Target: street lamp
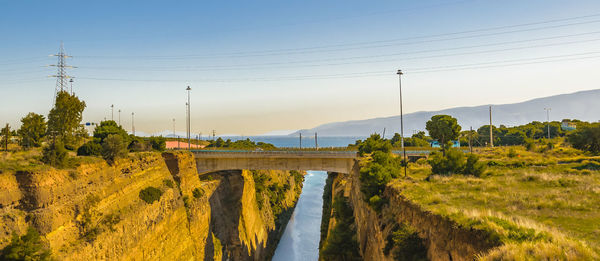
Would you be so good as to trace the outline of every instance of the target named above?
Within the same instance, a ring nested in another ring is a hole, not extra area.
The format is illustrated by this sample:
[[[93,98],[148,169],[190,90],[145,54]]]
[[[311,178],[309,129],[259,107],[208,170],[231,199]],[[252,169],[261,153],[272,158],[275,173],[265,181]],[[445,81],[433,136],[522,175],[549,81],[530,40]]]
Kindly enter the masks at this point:
[[[118,113],[118,125],[121,126],[121,111],[119,108]]]
[[[190,86],[187,86],[186,90],[187,90],[188,97],[187,106],[187,132],[188,146],[188,150],[192,149],[191,148],[191,130],[190,123],[191,125],[190,112],[190,93],[191,89]]]
[[[131,116],[132,114],[132,133],[135,137],[135,133],[134,120],[134,112],[132,112]]]
[[[408,163],[406,159],[406,152],[404,144],[403,125],[403,112],[402,97],[401,78],[403,74],[401,70],[398,70],[397,73],[399,77],[399,88],[400,106],[400,110],[401,130],[401,146],[403,153],[403,158],[404,172],[406,178],[407,176],[407,167]]]

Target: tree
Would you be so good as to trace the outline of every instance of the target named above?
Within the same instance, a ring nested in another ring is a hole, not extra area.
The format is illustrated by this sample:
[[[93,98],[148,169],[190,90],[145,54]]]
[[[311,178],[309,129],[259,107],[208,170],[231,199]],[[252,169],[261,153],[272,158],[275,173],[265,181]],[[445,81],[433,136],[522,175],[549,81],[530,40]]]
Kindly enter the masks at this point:
[[[124,142],[122,136],[115,134],[110,134],[104,141],[102,144],[102,155],[105,160],[110,164],[114,163],[116,159],[123,157],[127,154],[127,146]]]
[[[35,229],[29,227],[26,233],[20,237],[16,234],[13,234],[12,238],[11,243],[4,248],[0,253],[0,260],[14,261],[21,260],[51,260],[51,253],[46,242],[43,241],[43,239]]]
[[[121,136],[121,137],[123,141],[124,142],[128,144],[129,138],[129,136],[125,130],[114,121],[113,120],[109,120],[107,121],[103,121],[95,128],[93,136],[101,141],[99,142],[102,143],[109,135],[113,135],[113,134]]]
[[[80,123],[82,119],[82,113],[86,106],[85,101],[80,101],[78,97],[74,95],[72,95],[65,91],[61,91],[57,94],[54,106],[49,113],[48,118],[48,130],[47,128],[48,135],[54,139],[58,139],[68,146],[72,146],[76,139],[75,134],[76,130],[80,127]]]
[[[358,149],[360,156],[371,153],[375,151],[379,151],[383,152],[388,153],[391,151],[392,147],[391,143],[387,140],[382,139],[380,135],[378,134],[373,134],[368,138],[362,142],[358,145]]]
[[[5,151],[8,151],[8,145],[10,141],[11,133],[10,127],[8,123],[7,123],[4,128],[2,128],[1,132],[0,130],[2,137],[1,143],[4,148]]]
[[[21,146],[28,148],[33,147],[40,147],[42,143],[42,139],[45,135],[47,130],[47,124],[44,116],[36,113],[31,112],[21,119],[22,125],[18,132],[21,139]]]
[[[48,146],[43,149],[43,153],[42,162],[55,167],[60,168],[65,166],[67,162],[68,157],[68,153],[63,143],[59,140],[55,140]]]
[[[590,125],[581,127],[576,130],[568,135],[567,138],[568,141],[574,148],[590,152],[596,154],[600,154],[600,123],[596,123]]]
[[[98,143],[94,141],[89,141],[78,148],[77,153],[78,156],[101,156],[102,150],[102,146]]]
[[[149,138],[149,142],[152,148],[153,149],[159,151],[164,151],[166,148],[166,139],[163,137],[161,136],[157,137],[153,136]]]
[[[442,150],[444,156],[446,149],[450,148],[450,141],[457,139],[460,133],[461,128],[458,124],[456,119],[448,115],[435,115],[426,124],[426,128],[430,135],[433,139],[438,141]]]

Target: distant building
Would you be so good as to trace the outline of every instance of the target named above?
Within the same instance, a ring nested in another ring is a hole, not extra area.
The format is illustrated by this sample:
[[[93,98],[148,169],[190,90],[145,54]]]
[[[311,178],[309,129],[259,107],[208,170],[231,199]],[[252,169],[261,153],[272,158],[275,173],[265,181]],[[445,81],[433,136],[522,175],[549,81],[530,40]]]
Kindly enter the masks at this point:
[[[571,131],[576,129],[576,123],[567,120],[563,120],[561,123],[561,129],[564,131]]]
[[[431,147],[436,148],[440,148],[440,145],[438,141],[430,141],[430,143]],[[460,143],[457,139],[456,141],[452,141],[452,147],[455,148],[460,148]]]

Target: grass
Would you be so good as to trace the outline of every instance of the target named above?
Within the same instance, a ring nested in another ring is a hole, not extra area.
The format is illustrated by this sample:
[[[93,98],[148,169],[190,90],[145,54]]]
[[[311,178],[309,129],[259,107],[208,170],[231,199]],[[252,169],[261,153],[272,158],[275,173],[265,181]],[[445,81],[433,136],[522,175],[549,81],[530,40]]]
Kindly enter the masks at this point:
[[[478,152],[484,162],[494,162],[482,178],[458,175],[445,177],[431,176],[428,181],[424,180],[431,174],[429,166],[421,161],[415,164],[410,164],[410,180],[398,179],[390,183],[404,197],[420,205],[431,212],[449,217],[464,226],[477,228],[489,231],[506,245],[496,250],[489,256],[508,258],[519,253],[530,253],[542,258],[549,253],[565,253],[558,256],[569,258],[588,257],[597,258],[600,251],[600,172],[595,168],[598,157],[587,156],[573,149],[564,147],[559,144],[553,149],[543,153],[526,151],[524,147],[484,149]]]

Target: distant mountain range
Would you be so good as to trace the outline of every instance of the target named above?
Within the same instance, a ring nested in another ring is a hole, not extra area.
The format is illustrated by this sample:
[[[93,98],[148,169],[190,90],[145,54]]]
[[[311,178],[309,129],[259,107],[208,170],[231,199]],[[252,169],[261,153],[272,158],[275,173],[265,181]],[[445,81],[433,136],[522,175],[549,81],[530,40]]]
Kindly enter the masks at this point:
[[[583,91],[574,93],[551,96],[518,103],[498,105],[492,105],[492,121],[495,126],[503,125],[510,126],[520,125],[535,121],[546,121],[546,113],[543,108],[551,108],[550,115],[550,121],[559,121],[563,119],[577,119],[585,121],[595,122],[600,120],[600,89],[595,90]],[[311,129],[303,129],[290,134],[297,136],[300,132],[304,135],[314,135],[315,131],[320,136],[366,136],[376,132],[381,134],[385,128],[387,137],[400,132],[400,116],[389,117],[329,123],[321,125]],[[482,105],[473,107],[459,107],[436,111],[422,111],[404,115],[404,126],[405,136],[411,136],[413,132],[425,129],[425,124],[433,115],[444,114],[454,116],[464,131],[470,128],[476,129],[489,123],[489,105]]]

